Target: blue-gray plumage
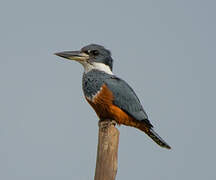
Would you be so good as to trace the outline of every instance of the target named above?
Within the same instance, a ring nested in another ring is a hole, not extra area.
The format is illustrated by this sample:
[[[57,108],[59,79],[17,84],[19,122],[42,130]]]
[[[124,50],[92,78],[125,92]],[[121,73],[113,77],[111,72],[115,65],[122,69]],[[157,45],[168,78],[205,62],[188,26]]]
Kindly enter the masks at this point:
[[[120,78],[114,76],[114,77],[111,78],[106,80],[105,83],[106,83],[108,88],[112,91],[115,98],[114,100],[114,104],[116,105],[132,116],[132,117],[136,119],[136,120],[145,121],[151,126],[150,122],[148,119],[148,117],[141,104],[137,96],[133,90],[125,81],[120,79]],[[124,93],[121,92],[124,91]]]
[[[86,73],[83,74],[83,83],[82,81],[83,86],[83,90],[86,97],[90,99],[99,92],[103,84],[106,84],[109,89],[110,90],[111,90],[115,98],[113,103],[129,114],[134,118],[137,120],[144,121],[150,126],[153,127],[148,119],[148,117],[141,104],[138,98],[132,88],[123,80],[122,80],[114,75],[111,75],[99,70],[91,70],[90,72]],[[124,93],[121,92],[124,91]]]
[[[142,106],[137,96],[131,87],[123,80],[119,78],[112,73],[113,61],[110,51],[99,45],[92,44],[82,48],[80,51],[68,51],[56,53],[58,56],[77,61],[84,66],[84,71],[82,83],[83,91],[86,99],[89,103],[94,109],[98,116],[102,120],[106,119],[115,120],[119,124],[123,124],[129,126],[137,128],[143,131],[159,145],[166,148],[170,149],[171,148],[153,129],[153,127],[149,120],[147,115]]]

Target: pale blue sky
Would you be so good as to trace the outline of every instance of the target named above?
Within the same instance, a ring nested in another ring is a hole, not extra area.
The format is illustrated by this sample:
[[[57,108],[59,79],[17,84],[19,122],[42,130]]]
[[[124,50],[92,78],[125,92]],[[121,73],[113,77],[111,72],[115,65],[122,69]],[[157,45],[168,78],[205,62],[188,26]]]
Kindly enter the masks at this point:
[[[40,1],[6,1],[2,0],[0,7],[0,47],[1,51],[0,70],[0,180],[50,180],[93,179],[95,169],[98,127],[96,115],[84,99],[81,87],[82,67],[77,63],[64,60],[52,54],[56,52],[66,50],[77,50],[90,43],[99,43],[112,51],[114,62],[114,73],[125,80],[133,87],[142,103],[158,133],[174,148],[170,151],[159,147],[141,132],[135,129],[123,126],[119,127],[120,133],[119,156],[117,179],[129,180],[134,179],[162,179],[171,180],[194,179],[198,180],[209,179],[215,179],[216,156],[215,129],[216,125],[215,116],[216,67],[215,56],[216,44],[215,1],[187,0],[178,1],[174,0],[117,1],[113,0],[105,1],[65,1]]]

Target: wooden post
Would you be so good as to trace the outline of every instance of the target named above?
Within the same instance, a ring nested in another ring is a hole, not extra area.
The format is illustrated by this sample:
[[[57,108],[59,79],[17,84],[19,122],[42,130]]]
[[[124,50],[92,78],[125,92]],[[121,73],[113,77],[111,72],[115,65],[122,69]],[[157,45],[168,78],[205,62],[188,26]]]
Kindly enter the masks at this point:
[[[102,120],[104,121],[99,121],[99,127],[98,142],[97,157],[95,175],[95,180],[115,180],[116,175],[117,171],[118,148],[119,140],[119,132],[117,128],[115,126],[115,121],[109,120]]]

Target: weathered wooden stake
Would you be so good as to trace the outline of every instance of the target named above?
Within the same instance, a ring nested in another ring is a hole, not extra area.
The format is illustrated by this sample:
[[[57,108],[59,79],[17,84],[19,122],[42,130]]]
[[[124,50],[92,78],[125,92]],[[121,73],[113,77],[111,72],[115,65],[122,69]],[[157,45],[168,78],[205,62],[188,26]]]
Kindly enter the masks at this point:
[[[99,127],[98,142],[97,157],[95,175],[95,180],[115,180],[116,175],[117,171],[118,148],[119,140],[119,132],[117,128],[115,126],[115,122],[110,120],[102,120],[104,121],[99,121]]]

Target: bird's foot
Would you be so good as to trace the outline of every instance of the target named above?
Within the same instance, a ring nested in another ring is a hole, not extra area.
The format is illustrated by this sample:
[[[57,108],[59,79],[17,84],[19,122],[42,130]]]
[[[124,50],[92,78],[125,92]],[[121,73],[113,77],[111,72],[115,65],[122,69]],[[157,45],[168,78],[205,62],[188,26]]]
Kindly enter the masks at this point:
[[[115,120],[105,119],[103,120],[99,120],[98,124],[101,129],[102,127],[102,130],[104,130],[108,127],[112,125],[116,126],[114,125],[116,125],[116,121]]]

